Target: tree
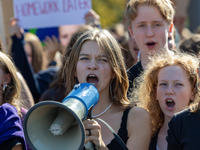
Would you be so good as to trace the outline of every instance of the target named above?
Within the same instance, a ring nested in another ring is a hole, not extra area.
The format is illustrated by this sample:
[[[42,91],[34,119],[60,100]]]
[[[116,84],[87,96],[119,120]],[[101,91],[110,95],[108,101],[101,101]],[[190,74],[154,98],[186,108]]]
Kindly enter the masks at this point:
[[[102,29],[103,28],[107,28],[113,26],[113,25],[122,21],[125,13],[126,0],[92,0],[92,7],[95,12],[100,16],[101,20]]]

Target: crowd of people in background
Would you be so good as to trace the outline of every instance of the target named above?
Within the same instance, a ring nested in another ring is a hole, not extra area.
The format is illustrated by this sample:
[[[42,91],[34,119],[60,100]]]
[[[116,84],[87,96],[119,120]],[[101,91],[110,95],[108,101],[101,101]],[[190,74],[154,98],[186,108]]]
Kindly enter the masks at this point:
[[[173,21],[176,12],[172,0],[128,0],[126,5],[125,14],[125,21],[122,23],[118,23],[106,29],[101,28],[100,16],[94,10],[90,10],[85,16],[85,24],[81,25],[61,25],[58,29],[59,36],[46,37],[43,42],[34,34],[25,31],[19,26],[16,18],[11,20],[11,25],[9,31],[12,42],[11,50],[5,51],[0,40],[0,44],[0,127],[0,150],[21,150],[32,149],[26,141],[23,130],[23,121],[26,114],[31,107],[38,103],[45,101],[51,101],[62,102],[64,98],[68,95],[76,84],[81,83],[91,83],[96,87],[99,93],[99,101],[92,111],[93,116],[97,116],[107,122],[119,136],[128,149],[133,150],[197,150],[200,146],[199,138],[200,128],[199,109],[200,111],[199,69],[200,33],[191,33],[187,35],[178,32]],[[95,118],[83,120],[83,124],[85,129],[86,139],[85,143],[91,141],[96,149],[102,150],[107,149],[114,150],[123,149],[107,127],[95,117]]]

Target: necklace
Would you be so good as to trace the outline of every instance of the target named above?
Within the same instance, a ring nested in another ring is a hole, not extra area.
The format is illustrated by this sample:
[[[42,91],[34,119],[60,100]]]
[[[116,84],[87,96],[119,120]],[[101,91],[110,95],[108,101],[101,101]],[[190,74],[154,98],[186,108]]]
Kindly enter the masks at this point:
[[[110,104],[105,110],[98,114],[93,116],[92,114],[92,118],[96,118],[102,115],[112,106],[113,102],[110,103]]]

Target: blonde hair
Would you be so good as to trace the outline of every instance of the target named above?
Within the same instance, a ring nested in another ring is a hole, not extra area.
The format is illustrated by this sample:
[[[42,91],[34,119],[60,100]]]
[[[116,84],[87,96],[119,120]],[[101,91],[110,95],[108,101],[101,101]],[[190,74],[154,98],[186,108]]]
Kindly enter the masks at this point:
[[[0,68],[6,72],[4,73],[9,73],[11,76],[11,81],[8,83],[4,93],[3,94],[3,103],[9,103],[17,108],[18,112],[18,113],[21,117],[21,113],[20,102],[18,99],[20,95],[21,89],[21,84],[19,78],[18,80],[17,72],[16,68],[11,60],[11,58],[7,55],[1,52],[0,53]]]
[[[32,66],[34,70],[35,74],[36,73],[43,69],[43,48],[40,40],[35,34],[27,32],[26,34],[25,32],[25,35],[24,40],[28,43],[30,44],[32,52]]]
[[[178,52],[177,51],[174,55],[170,55],[166,53],[157,55],[157,56],[152,57],[147,69],[144,72],[137,80],[140,85],[139,89],[135,91],[134,95],[134,99],[136,96],[141,102],[141,106],[145,108],[150,113],[152,125],[152,134],[156,134],[154,133],[163,125],[164,121],[164,113],[163,113],[157,100],[156,99],[156,89],[158,82],[158,75],[160,70],[168,66],[172,66],[177,65],[181,67],[181,68],[185,70],[188,76],[188,79],[191,85],[191,90],[196,93],[194,101],[194,103],[198,103],[199,96],[197,96],[197,86],[199,78],[197,71],[198,65],[199,67],[199,63],[198,59],[190,55]]]
[[[172,21],[173,23],[174,14],[175,16],[175,11],[172,5],[172,2],[169,0],[130,0],[128,4],[127,3],[126,11],[126,15],[128,23],[129,28],[131,25],[131,21],[133,21],[137,16],[137,9],[139,5],[149,5],[156,6],[159,10],[162,16],[168,23],[169,25]]]
[[[110,62],[111,67],[116,75],[116,76],[111,83],[111,85],[110,94],[114,97],[113,101],[116,105],[124,107],[129,106],[130,102],[127,98],[127,90],[129,85],[128,82],[128,78],[126,72],[125,64],[123,58],[120,46],[119,45],[115,39],[111,34],[111,33],[106,30],[91,30],[93,31],[88,31],[86,32],[78,38],[76,42],[72,48],[69,57],[64,66],[62,75],[65,79],[68,93],[72,90],[74,86],[77,82],[77,80],[74,75],[75,73],[77,63],[81,49],[82,45],[87,41],[96,41],[101,49],[100,50],[104,51],[108,59],[109,64]]]

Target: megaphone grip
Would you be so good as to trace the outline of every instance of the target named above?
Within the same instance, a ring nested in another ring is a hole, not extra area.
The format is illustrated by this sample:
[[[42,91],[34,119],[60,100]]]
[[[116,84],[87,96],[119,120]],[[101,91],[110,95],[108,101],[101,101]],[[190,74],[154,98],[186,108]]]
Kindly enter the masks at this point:
[[[96,150],[94,143],[93,143],[90,141],[88,141],[85,145],[85,149],[88,150]]]

